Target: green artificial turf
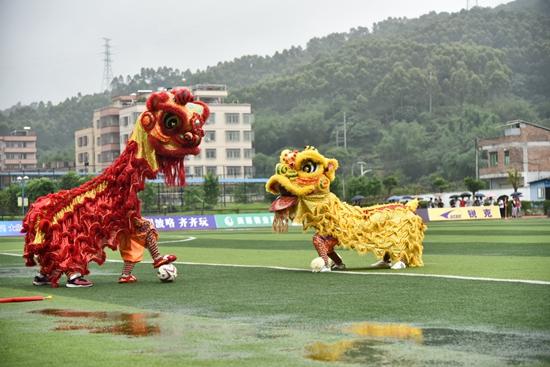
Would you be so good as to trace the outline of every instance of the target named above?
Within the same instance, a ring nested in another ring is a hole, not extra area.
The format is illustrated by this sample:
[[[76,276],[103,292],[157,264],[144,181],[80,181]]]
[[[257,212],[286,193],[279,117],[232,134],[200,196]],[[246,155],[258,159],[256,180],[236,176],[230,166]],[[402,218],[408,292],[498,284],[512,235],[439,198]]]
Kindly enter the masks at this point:
[[[168,363],[180,366],[305,366],[348,365],[472,365],[487,366],[520,365],[550,365],[550,285],[513,282],[522,279],[550,281],[550,222],[546,219],[524,219],[515,221],[431,223],[425,239],[424,267],[415,269],[369,271],[364,268],[376,259],[346,251],[341,252],[351,272],[318,274],[306,271],[316,254],[311,244],[311,234],[292,229],[289,234],[273,234],[268,229],[206,232],[161,232],[160,246],[163,253],[175,253],[184,264],[177,264],[180,275],[174,283],[159,283],[150,264],[140,263],[135,268],[139,283],[122,285],[116,283],[122,264],[109,262],[102,266],[92,265],[90,278],[96,285],[87,289],[36,287],[30,285],[34,269],[25,268],[20,257],[0,255],[0,297],[36,295],[53,295],[50,301],[0,304],[0,352],[3,366],[50,366],[71,365],[94,366],[163,366]],[[21,253],[22,242],[20,238],[0,238],[0,253]],[[366,323],[371,335],[358,335],[348,331],[351,326]],[[63,317],[42,314],[45,309],[50,313],[84,311],[82,317]],[[487,277],[498,281],[441,278],[436,275],[456,275],[466,277]],[[131,330],[142,330],[144,326],[156,332],[148,336],[136,336]],[[244,267],[201,265],[196,263],[255,265],[264,267]],[[394,274],[425,274],[433,277],[409,277]],[[119,259],[118,253],[108,251],[108,259]],[[305,269],[301,271],[277,269],[268,266]],[[87,317],[90,313],[99,312],[101,317]],[[176,242],[190,237],[196,237],[192,241]]]

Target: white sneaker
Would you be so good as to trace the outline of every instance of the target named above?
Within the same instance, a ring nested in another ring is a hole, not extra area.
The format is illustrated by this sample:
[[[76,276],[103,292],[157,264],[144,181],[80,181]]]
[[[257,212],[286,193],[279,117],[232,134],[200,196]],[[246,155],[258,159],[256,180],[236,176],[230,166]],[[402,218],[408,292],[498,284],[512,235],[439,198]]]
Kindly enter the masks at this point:
[[[404,269],[407,267],[405,263],[403,261],[399,261],[397,262],[391,266],[391,269],[395,270]]]
[[[331,268],[325,265],[326,266],[323,266],[320,270],[320,272],[331,272]]]

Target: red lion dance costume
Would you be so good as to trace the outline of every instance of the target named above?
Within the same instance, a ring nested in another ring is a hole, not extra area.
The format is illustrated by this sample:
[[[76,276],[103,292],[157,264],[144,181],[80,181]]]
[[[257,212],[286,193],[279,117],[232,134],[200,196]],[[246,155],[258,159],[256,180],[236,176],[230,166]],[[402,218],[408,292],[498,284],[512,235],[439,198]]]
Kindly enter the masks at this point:
[[[204,135],[203,126],[209,115],[208,106],[200,101],[195,101],[191,93],[185,88],[177,88],[167,92],[155,92],[148,98],[146,104],[147,110],[140,115],[125,150],[102,174],[77,188],[61,191],[41,197],[32,204],[23,222],[22,232],[26,233],[24,255],[27,266],[34,266],[38,262],[41,274],[48,277],[52,287],[57,287],[60,276],[78,273],[82,276],[89,274],[88,265],[92,260],[101,266],[106,260],[105,247],[121,250],[122,255],[130,253],[135,242],[143,241],[145,236],[150,235],[152,226],[144,232],[143,228],[146,221],[142,218],[138,192],[144,189],[145,180],[156,178],[159,172],[163,173],[166,184],[183,186],[185,182],[184,156],[199,154],[199,145]],[[141,261],[139,254],[135,261]]]

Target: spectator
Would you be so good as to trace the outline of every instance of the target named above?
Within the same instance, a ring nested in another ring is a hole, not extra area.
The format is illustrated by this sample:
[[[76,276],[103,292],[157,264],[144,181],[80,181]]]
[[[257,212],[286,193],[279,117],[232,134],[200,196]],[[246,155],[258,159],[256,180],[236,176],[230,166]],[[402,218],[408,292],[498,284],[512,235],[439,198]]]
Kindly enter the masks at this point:
[[[498,204],[501,217],[502,218],[504,219],[506,217],[505,208],[505,199],[502,197],[498,199]]]

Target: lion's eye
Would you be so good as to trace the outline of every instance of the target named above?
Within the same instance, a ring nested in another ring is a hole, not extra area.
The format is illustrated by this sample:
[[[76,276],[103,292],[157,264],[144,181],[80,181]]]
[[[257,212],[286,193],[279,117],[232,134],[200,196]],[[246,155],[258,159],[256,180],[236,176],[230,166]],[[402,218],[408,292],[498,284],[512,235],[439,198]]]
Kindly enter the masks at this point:
[[[317,168],[317,164],[316,163],[311,161],[306,161],[302,166],[302,171],[306,172],[307,173],[311,173],[315,172]]]
[[[163,121],[164,126],[167,130],[171,130],[175,128],[180,125],[180,120],[178,116],[171,114],[166,114]]]

